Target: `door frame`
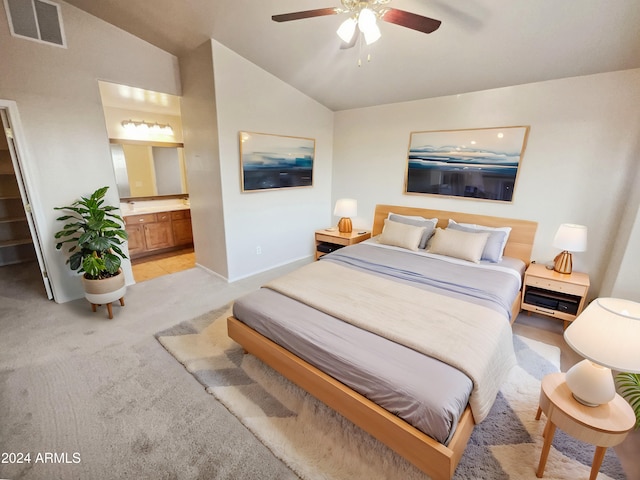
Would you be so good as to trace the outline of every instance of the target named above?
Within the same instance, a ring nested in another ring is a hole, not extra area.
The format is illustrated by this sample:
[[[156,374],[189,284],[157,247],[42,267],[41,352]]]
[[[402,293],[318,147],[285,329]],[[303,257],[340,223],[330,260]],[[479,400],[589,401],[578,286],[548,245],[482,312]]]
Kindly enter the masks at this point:
[[[24,135],[16,102],[0,99],[0,109],[3,113],[2,118],[3,135],[6,135],[23,206],[27,220],[43,282],[48,299],[53,299],[53,291],[48,277],[45,259],[41,245],[37,217],[33,207],[33,190],[30,186],[28,171],[25,167],[25,162],[28,157]]]

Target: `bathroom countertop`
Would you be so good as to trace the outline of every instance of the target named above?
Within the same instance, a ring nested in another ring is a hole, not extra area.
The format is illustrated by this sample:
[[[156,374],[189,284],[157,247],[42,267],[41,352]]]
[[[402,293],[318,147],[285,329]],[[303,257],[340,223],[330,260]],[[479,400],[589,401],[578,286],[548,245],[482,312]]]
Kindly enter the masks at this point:
[[[151,205],[134,205],[132,209],[130,205],[125,204],[121,208],[122,215],[126,217],[127,216],[139,215],[152,213],[173,211],[182,210],[186,210],[190,209],[190,205],[188,205],[181,203],[180,204],[176,203],[177,204]]]

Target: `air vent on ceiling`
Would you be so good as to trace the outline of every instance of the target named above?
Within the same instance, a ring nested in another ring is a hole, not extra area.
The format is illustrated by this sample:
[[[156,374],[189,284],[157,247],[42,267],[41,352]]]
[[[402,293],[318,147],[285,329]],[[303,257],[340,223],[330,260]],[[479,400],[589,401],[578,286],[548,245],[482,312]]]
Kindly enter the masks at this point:
[[[6,12],[12,36],[29,39],[58,46],[66,47],[60,9],[59,5],[47,0],[4,0]]]

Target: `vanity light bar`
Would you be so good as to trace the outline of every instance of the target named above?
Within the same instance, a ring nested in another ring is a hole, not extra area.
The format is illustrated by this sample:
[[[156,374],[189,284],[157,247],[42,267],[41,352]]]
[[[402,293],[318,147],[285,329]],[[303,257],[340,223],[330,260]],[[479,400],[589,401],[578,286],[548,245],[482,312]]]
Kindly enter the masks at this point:
[[[173,131],[172,127],[168,124],[161,124],[156,122],[152,123],[151,122],[141,121],[126,120],[121,122],[124,129],[129,130],[135,130],[145,132],[160,134],[172,135]]]

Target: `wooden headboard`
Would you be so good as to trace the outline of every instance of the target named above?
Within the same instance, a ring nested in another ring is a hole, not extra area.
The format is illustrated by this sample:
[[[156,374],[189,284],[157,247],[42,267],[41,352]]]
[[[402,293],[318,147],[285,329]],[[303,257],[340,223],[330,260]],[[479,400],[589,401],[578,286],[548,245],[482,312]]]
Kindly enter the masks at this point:
[[[465,213],[436,210],[414,207],[386,205],[376,205],[372,232],[372,236],[381,234],[385,220],[390,212],[402,215],[411,215],[429,218],[438,218],[438,227],[446,228],[449,218],[459,223],[466,223],[482,225],[492,227],[512,227],[503,255],[510,257],[518,258],[529,264],[535,235],[537,228],[537,222]]]

